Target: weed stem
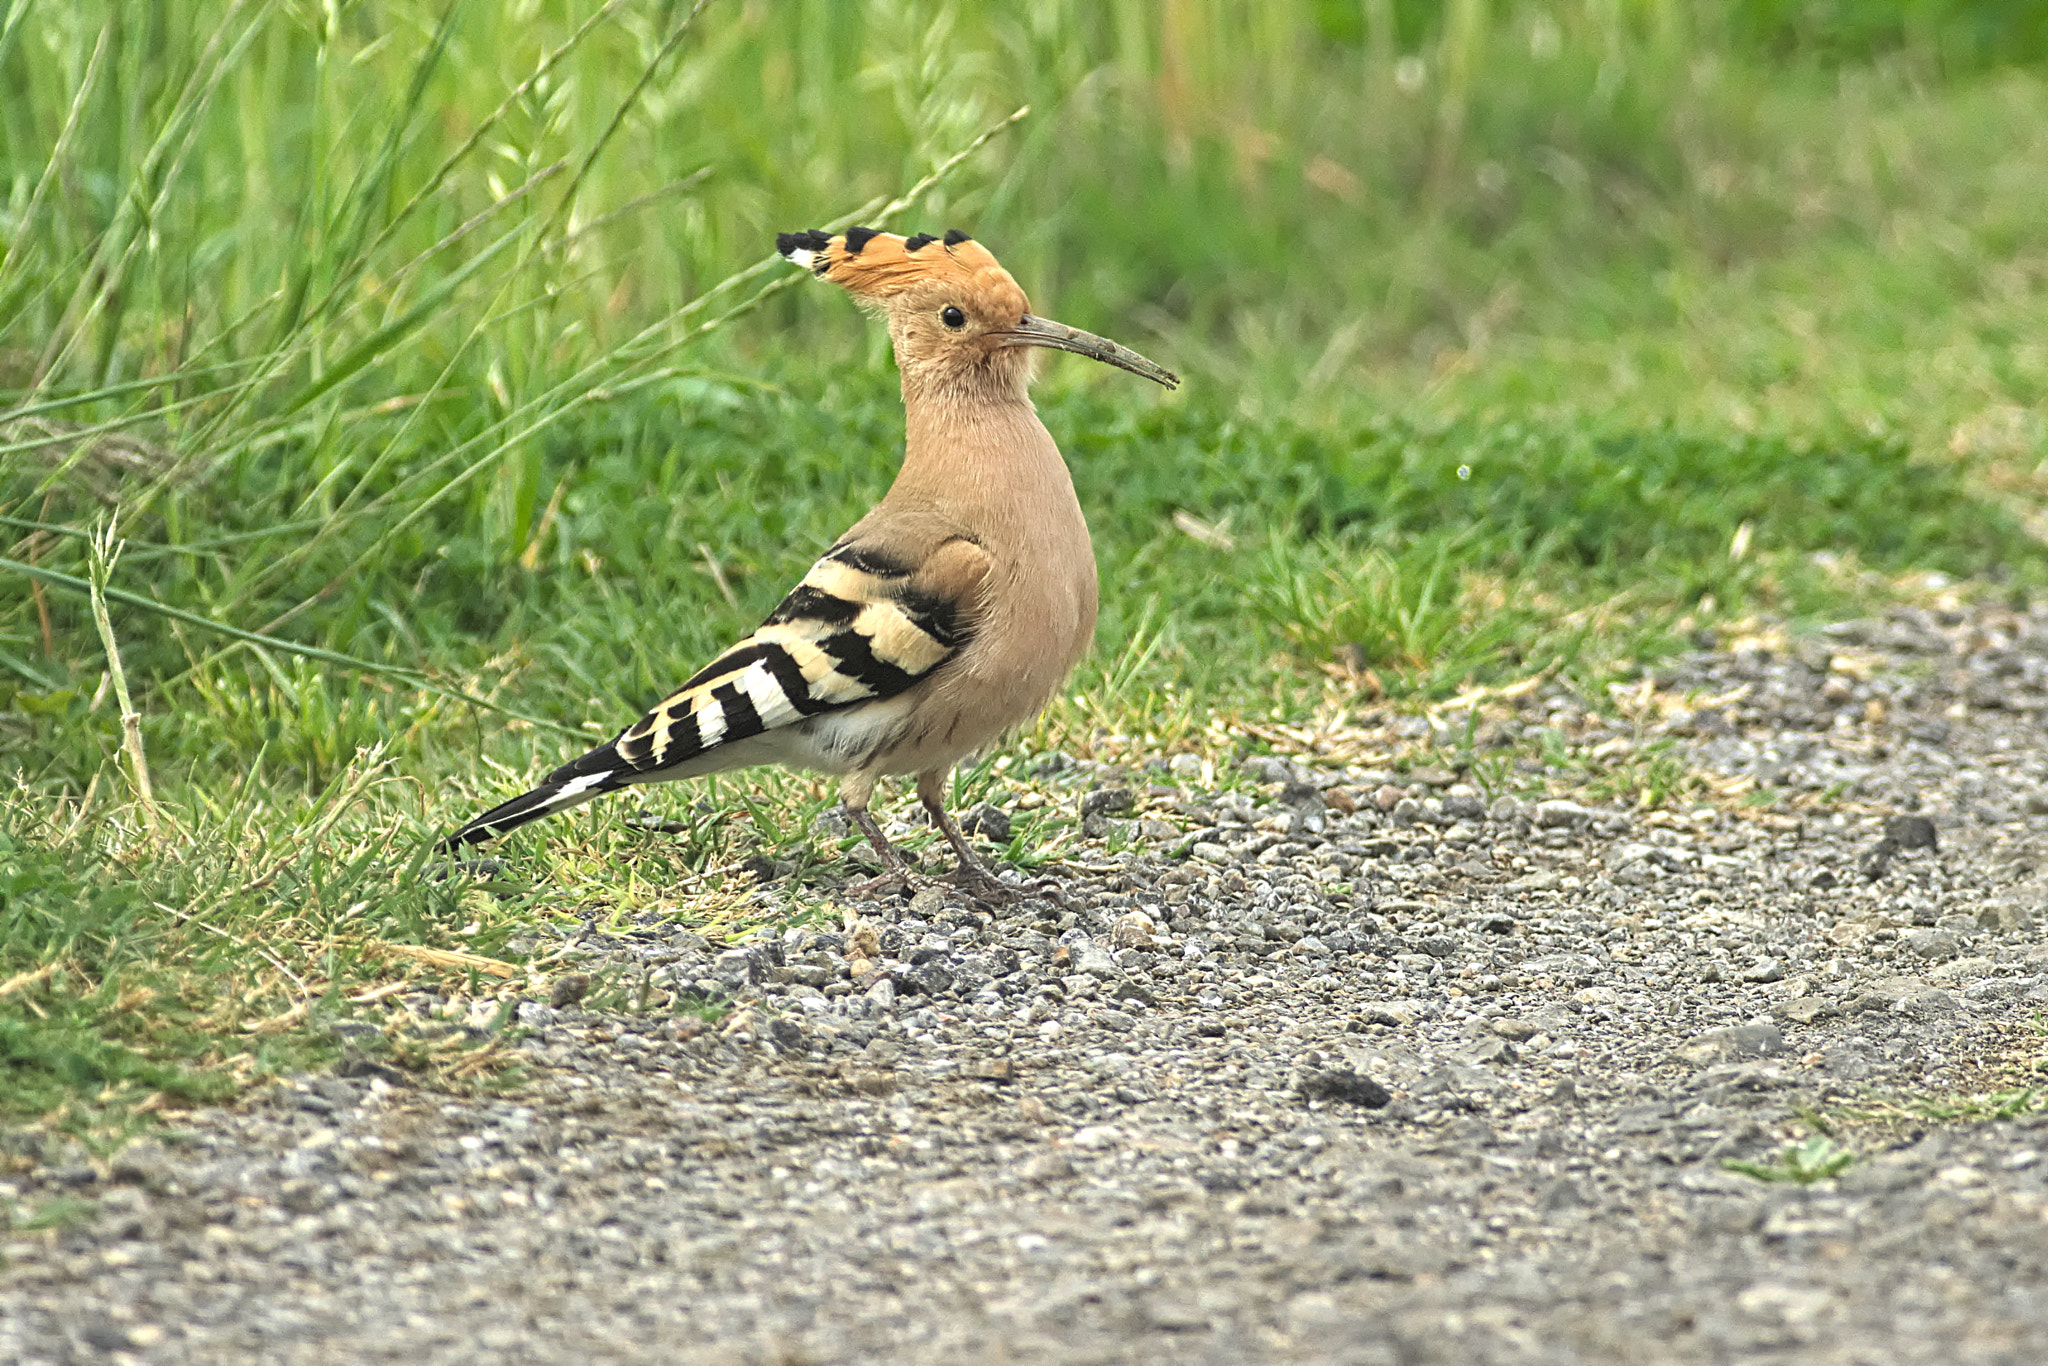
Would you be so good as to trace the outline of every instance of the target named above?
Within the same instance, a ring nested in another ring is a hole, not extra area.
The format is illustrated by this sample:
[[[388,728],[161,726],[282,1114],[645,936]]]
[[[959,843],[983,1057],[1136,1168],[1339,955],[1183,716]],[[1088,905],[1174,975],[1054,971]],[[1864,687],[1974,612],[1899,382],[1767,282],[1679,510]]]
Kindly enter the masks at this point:
[[[107,606],[105,590],[121,548],[110,523],[91,541],[90,599],[93,616],[105,650],[109,672],[119,707],[124,747],[131,763],[136,791],[152,835],[159,829],[159,818],[139,724],[141,715],[134,707]]]

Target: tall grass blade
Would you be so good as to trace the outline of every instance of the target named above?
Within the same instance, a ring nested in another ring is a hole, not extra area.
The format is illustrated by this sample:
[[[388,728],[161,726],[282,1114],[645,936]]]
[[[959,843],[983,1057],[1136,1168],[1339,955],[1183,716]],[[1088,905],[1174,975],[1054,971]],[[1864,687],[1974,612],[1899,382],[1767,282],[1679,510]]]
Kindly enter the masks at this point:
[[[4,250],[0,252],[0,300],[5,300],[10,270],[34,238],[38,217],[51,186],[56,183],[70,156],[72,142],[81,123],[89,99],[98,87],[101,68],[110,46],[114,29],[112,21],[102,26],[63,123],[25,207],[16,218]],[[7,27],[0,31],[0,64],[4,64],[19,15],[25,14],[29,6],[26,0],[9,10]],[[17,313],[11,321],[0,322],[0,338],[4,336],[23,316]],[[0,318],[9,311],[0,306]]]
[[[104,598],[242,642],[379,677],[393,679],[411,688],[480,708],[587,741],[589,732],[511,708],[471,693],[438,685],[416,670],[366,660],[319,647],[309,646],[261,633],[243,630],[110,586],[100,590]],[[17,573],[90,598],[95,594],[90,581],[47,568],[0,556],[0,571]]]

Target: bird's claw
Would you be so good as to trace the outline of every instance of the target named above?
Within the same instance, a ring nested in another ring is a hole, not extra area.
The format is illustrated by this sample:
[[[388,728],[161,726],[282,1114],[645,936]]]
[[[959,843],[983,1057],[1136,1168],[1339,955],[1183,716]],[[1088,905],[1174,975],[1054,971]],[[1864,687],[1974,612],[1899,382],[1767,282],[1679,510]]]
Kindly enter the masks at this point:
[[[920,875],[907,868],[886,870],[882,873],[848,882],[842,890],[846,896],[861,900],[905,899],[914,894],[922,880]]]
[[[1002,882],[992,873],[980,866],[963,864],[941,879],[975,900],[992,905],[1006,905],[1014,903],[1024,894],[1024,890]]]
[[[905,862],[892,862],[880,873],[848,882],[842,890],[847,897],[864,900],[882,900],[894,897],[909,898],[927,886],[946,884],[974,901],[990,907],[1012,905],[1030,896],[1047,896],[1065,906],[1066,900],[1057,881],[1045,875],[1017,884],[1005,883],[971,851],[962,850],[959,862],[951,872],[935,876],[924,874]]]

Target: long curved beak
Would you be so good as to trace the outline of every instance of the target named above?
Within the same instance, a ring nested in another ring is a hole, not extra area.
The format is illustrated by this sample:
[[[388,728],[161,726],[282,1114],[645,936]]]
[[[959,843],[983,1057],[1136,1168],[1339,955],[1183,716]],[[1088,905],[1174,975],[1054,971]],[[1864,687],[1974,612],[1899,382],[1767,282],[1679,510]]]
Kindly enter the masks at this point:
[[[1047,319],[1025,314],[1014,328],[1003,334],[1010,346],[1034,346],[1067,351],[1109,364],[1154,381],[1171,390],[1180,383],[1178,376],[1131,350],[1099,336]]]

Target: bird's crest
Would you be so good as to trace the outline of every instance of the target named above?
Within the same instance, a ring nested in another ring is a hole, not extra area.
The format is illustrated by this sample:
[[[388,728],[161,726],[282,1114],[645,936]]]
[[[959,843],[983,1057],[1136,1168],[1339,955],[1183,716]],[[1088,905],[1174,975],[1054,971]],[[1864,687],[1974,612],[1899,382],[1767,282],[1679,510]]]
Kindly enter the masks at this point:
[[[862,227],[853,227],[838,235],[816,230],[778,235],[777,244],[782,256],[864,299],[880,302],[927,284],[949,284],[978,296],[1010,295],[1000,301],[1017,313],[1029,312],[1028,300],[1016,282],[987,249],[956,228],[940,238],[927,234],[906,237]]]

